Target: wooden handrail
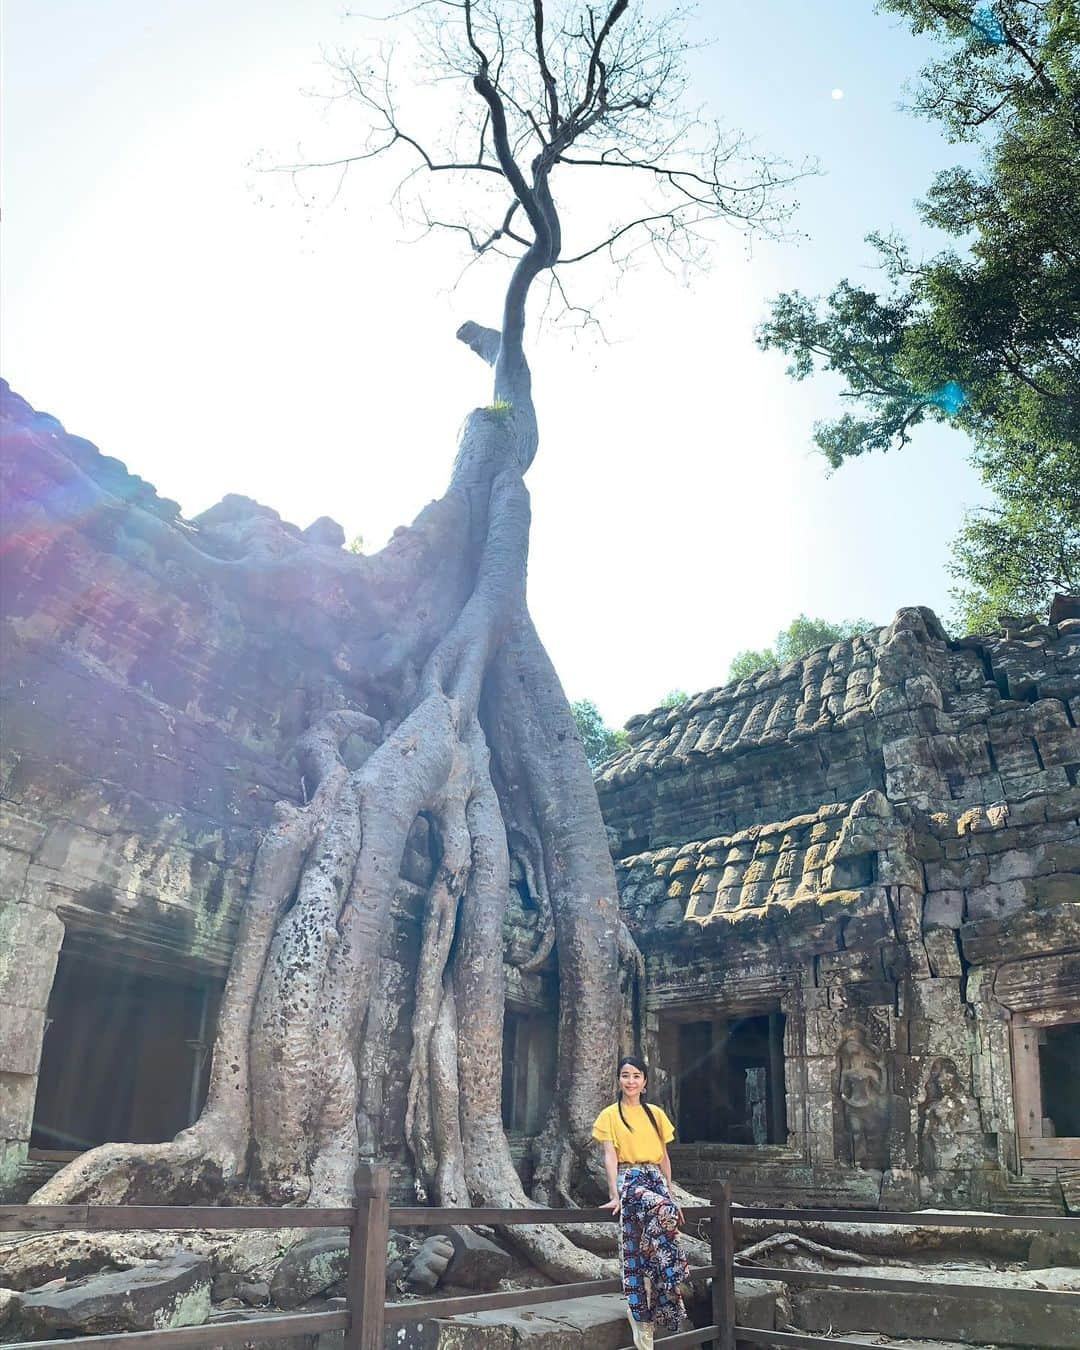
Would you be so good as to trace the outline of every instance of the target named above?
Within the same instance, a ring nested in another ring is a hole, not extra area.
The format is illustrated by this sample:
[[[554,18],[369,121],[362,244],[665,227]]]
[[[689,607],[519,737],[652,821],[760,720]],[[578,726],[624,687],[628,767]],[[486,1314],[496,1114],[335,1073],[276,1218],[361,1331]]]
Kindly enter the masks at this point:
[[[733,1205],[734,1220],[778,1220],[786,1222],[858,1224],[862,1225],[936,1227],[962,1227],[976,1229],[1006,1228],[1024,1232],[1036,1231],[1080,1234],[1080,1217],[1010,1215],[997,1213],[929,1211],[887,1211],[808,1209]],[[699,1211],[692,1208],[685,1211],[687,1219]]]
[[[355,1218],[355,1208],[324,1208],[233,1206],[46,1205],[0,1205],[0,1232],[141,1230],[152,1231],[351,1227]],[[731,1204],[733,1221],[780,1221],[792,1223],[834,1223],[885,1226],[952,1227],[1080,1234],[1080,1217],[1011,1215],[991,1213],[833,1210],[740,1206]],[[599,1209],[526,1209],[448,1208],[406,1206],[389,1208],[390,1224],[405,1227],[438,1227],[481,1224],[491,1226],[542,1225],[613,1222],[611,1212]],[[711,1219],[711,1206],[687,1206],[683,1212],[688,1222]]]
[[[7,1345],[4,1350],[71,1350],[80,1345],[90,1346],[94,1350],[137,1350],[140,1346],[153,1350],[207,1350],[294,1335],[305,1335],[347,1329],[350,1320],[348,1312],[317,1312],[269,1317],[180,1328],[109,1334],[71,1339],[25,1342]]]
[[[354,1208],[321,1208],[198,1206],[164,1206],[19,1205],[0,1207],[0,1232],[83,1231],[165,1231],[199,1229],[257,1229],[350,1227],[356,1218]]]
[[[991,1288],[973,1283],[956,1283],[821,1271],[802,1270],[763,1266],[736,1261],[734,1268],[736,1274],[747,1278],[783,1282],[789,1284],[897,1292],[922,1291],[938,1296],[959,1297],[969,1296],[974,1292],[1007,1302],[1044,1304],[1048,1301],[1068,1308],[1075,1307],[1080,1314],[1080,1291],[996,1285]]]
[[[586,1223],[614,1223],[615,1219],[610,1211],[598,1208],[588,1209],[517,1208],[513,1209],[409,1207],[391,1207],[390,1216],[391,1224],[402,1227],[421,1227],[463,1225],[468,1226],[480,1224],[490,1226],[539,1225]],[[701,1213],[709,1214],[706,1206]]]
[[[344,1330],[346,1350],[382,1350],[384,1328],[410,1321],[559,1302],[622,1289],[618,1279],[584,1281],[544,1288],[386,1304],[384,1297],[389,1226],[421,1228],[484,1224],[496,1227],[567,1225],[615,1221],[608,1211],[597,1209],[541,1209],[439,1208],[389,1205],[389,1173],[385,1165],[358,1169],[355,1204],[349,1208],[189,1206],[0,1206],[0,1232],[142,1230],[147,1231],[324,1228],[348,1229],[347,1307],[345,1311],[285,1314],[191,1327],[101,1335],[79,1339],[95,1350],[203,1350],[331,1330]],[[735,1350],[736,1340],[794,1350],[877,1350],[870,1342],[737,1326],[734,1275],[797,1284],[897,1291],[932,1291],[952,1297],[975,1297],[985,1292],[984,1286],[757,1266],[737,1261],[734,1249],[734,1220],[781,1221],[788,1224],[837,1222],[881,1226],[961,1227],[1080,1234],[1080,1218],[944,1212],[900,1212],[798,1209],[733,1205],[729,1182],[716,1186],[709,1205],[686,1208],[687,1221],[710,1221],[712,1265],[691,1269],[696,1278],[712,1278],[712,1325],[656,1339],[662,1350],[682,1350],[711,1343],[715,1350]],[[1039,1302],[1080,1309],[1080,1295],[1071,1291],[995,1287],[993,1297],[1022,1303]],[[71,1339],[22,1343],[8,1350],[58,1350],[72,1345]]]
[[[735,1330],[736,1314],[734,1276],[734,1232],[732,1218],[730,1182],[722,1182],[713,1187],[710,1232],[711,1258],[716,1274],[712,1280],[711,1295],[712,1322],[719,1330],[713,1344],[715,1350],[735,1350]]]
[[[347,1280],[347,1304],[349,1312],[349,1324],[344,1340],[345,1350],[383,1350],[385,1315],[385,1278],[389,1228],[389,1170],[385,1165],[363,1167],[358,1172],[356,1187],[356,1219],[351,1231]]]
[[[582,1297],[619,1292],[623,1285],[619,1278],[576,1282],[527,1290],[515,1290],[496,1293],[466,1295],[386,1304],[386,1324],[393,1325],[416,1320],[420,1317],[448,1317],[483,1311],[497,1310],[568,1301]],[[712,1265],[691,1268],[691,1274],[701,1279],[714,1277],[716,1268]]]

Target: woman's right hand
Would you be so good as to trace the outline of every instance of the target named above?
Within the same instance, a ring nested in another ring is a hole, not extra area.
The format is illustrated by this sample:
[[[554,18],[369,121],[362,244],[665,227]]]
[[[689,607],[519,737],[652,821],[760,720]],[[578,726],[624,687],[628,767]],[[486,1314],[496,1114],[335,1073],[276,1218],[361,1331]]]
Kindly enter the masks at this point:
[[[610,1212],[614,1215],[617,1214],[620,1208],[620,1201],[618,1197],[615,1197],[604,1204],[599,1208]]]

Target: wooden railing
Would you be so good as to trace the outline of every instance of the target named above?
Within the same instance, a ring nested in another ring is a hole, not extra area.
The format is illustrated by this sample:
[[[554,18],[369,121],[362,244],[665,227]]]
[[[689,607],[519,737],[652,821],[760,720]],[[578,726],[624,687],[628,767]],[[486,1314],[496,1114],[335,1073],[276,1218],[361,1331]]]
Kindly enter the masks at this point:
[[[343,1331],[345,1350],[383,1350],[385,1328],[401,1324],[488,1310],[517,1308],[621,1291],[619,1279],[587,1281],[527,1290],[391,1303],[384,1302],[389,1229],[481,1224],[497,1227],[612,1222],[608,1211],[573,1209],[456,1209],[389,1206],[389,1171],[381,1166],[361,1168],[352,1208],[301,1208],[42,1205],[0,1206],[0,1232],[95,1231],[265,1230],[307,1228],[346,1228],[350,1234],[345,1310],[274,1315],[189,1327],[80,1337],[92,1350],[118,1350],[146,1346],[151,1350],[207,1350],[298,1335]],[[745,1208],[733,1216],[730,1185],[714,1186],[711,1205],[685,1209],[687,1223],[708,1221],[712,1263],[692,1270],[697,1278],[711,1280],[711,1325],[656,1339],[664,1350],[712,1344],[715,1350],[735,1350],[735,1343],[828,1350],[881,1350],[871,1342],[739,1326],[736,1319],[735,1274],[796,1285],[816,1285],[867,1291],[926,1292],[976,1299],[984,1292],[981,1286],[770,1267],[739,1261],[735,1253],[733,1218],[782,1221],[785,1225],[828,1222],[881,1226],[960,1227],[1065,1233],[1080,1238],[1080,1218],[773,1208]],[[1036,1302],[1075,1311],[1080,1326],[1080,1293],[995,1287],[994,1297],[1016,1304]],[[7,1350],[71,1350],[71,1338],[8,1345]]]

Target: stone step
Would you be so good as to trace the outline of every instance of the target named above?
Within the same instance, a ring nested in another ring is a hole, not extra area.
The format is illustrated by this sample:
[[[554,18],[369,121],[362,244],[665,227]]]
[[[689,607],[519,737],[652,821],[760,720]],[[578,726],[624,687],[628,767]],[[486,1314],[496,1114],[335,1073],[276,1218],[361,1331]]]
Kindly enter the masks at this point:
[[[1022,1347],[1032,1350],[1080,1350],[1080,1321],[1075,1306],[1069,1308],[1052,1289],[1080,1291],[1080,1278],[1075,1270],[1044,1270],[1021,1272],[941,1270],[935,1274],[933,1268],[864,1267],[849,1272],[867,1276],[925,1278],[927,1289],[901,1292],[788,1285],[793,1323],[800,1331],[863,1338],[882,1336],[899,1339],[937,1339],[977,1346]],[[1035,1289],[1037,1279],[1048,1288],[1044,1298],[1019,1302],[1006,1299],[1005,1289]],[[970,1294],[957,1295],[940,1291],[939,1282],[971,1284]]]
[[[30,1159],[19,1165],[14,1180],[5,1192],[5,1203],[18,1204],[27,1203],[31,1195],[53,1177],[63,1164],[56,1162]]]
[[[409,1322],[387,1330],[384,1350],[624,1350],[632,1344],[624,1299],[618,1295],[601,1295],[566,1301],[534,1305],[527,1308],[469,1314],[454,1318]],[[741,1324],[772,1330],[776,1324],[776,1305],[780,1286],[763,1281],[736,1280],[737,1319]],[[341,1342],[322,1337],[318,1350],[330,1350]]]

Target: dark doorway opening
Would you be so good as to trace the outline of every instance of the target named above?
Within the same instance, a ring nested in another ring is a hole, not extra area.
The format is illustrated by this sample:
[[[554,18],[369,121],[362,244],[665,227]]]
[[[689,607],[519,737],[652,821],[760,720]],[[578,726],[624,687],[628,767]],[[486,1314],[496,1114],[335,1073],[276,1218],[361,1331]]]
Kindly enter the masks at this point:
[[[553,1016],[507,1010],[504,1016],[503,1039],[502,1115],[504,1128],[511,1133],[531,1136],[541,1132],[551,1102],[554,1085],[556,1054],[556,1036]]]
[[[787,1139],[784,1070],[784,1015],[776,1010],[743,1017],[679,1023],[678,1030],[678,1135],[680,1142],[713,1142],[748,1145],[784,1144]]]
[[[1039,1054],[1043,1101],[1043,1115],[1052,1123],[1054,1136],[1070,1138],[1080,1137],[1080,1022],[1045,1028],[1040,1037]]]
[[[181,979],[111,963],[87,953],[87,942],[79,942],[76,950],[62,949],[49,1003],[30,1146],[45,1150],[81,1151],[105,1142],[152,1142],[168,1140],[196,1118],[205,1099],[218,986],[205,978]]]

